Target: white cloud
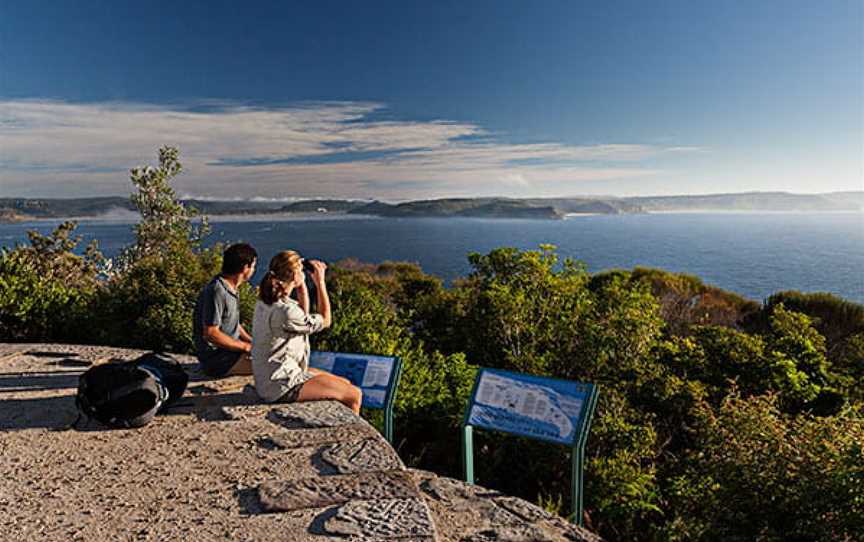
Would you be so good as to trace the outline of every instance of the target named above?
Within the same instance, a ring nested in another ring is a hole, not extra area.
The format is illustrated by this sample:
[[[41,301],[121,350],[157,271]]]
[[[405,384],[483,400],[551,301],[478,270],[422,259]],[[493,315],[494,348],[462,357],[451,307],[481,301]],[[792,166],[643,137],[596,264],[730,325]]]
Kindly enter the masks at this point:
[[[284,198],[308,196],[404,198],[458,195],[551,195],[577,193],[579,181],[638,178],[659,173],[638,163],[649,158],[681,152],[691,148],[628,144],[570,145],[555,143],[516,144],[499,142],[480,126],[471,123],[442,121],[375,121],[369,116],[385,106],[366,102],[309,103],[269,109],[227,104],[206,104],[207,108],[176,108],[130,103],[75,104],[62,101],[0,101],[0,196],[79,196],[129,193],[128,168],[154,161],[157,147],[167,144],[179,146],[185,172],[174,182],[178,192],[195,197],[241,197]]]

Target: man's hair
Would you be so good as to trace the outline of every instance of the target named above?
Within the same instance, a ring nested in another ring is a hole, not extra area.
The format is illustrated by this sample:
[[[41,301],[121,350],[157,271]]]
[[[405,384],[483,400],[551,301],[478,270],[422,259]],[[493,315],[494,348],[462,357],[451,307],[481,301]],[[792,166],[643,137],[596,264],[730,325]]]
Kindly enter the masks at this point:
[[[257,253],[253,247],[246,243],[239,243],[230,246],[226,249],[223,255],[222,267],[221,271],[223,275],[232,275],[237,274],[243,271],[244,267],[251,265],[257,260]]]

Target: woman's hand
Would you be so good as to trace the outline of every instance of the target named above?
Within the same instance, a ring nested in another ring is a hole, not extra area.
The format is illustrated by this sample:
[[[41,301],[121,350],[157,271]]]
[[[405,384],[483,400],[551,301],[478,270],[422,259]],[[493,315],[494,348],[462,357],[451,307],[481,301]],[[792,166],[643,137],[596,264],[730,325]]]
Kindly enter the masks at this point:
[[[319,286],[325,283],[325,275],[327,266],[324,262],[317,260],[309,260],[309,263],[312,267],[311,277],[315,284]]]

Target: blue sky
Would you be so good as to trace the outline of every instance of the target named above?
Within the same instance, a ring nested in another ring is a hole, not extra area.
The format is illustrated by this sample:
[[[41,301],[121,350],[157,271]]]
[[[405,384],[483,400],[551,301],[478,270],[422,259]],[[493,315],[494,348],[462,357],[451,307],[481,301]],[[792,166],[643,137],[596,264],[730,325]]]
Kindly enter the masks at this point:
[[[864,189],[864,8],[861,1],[508,2],[131,2],[115,1],[0,2],[0,196],[76,196],[129,193],[128,168],[153,161],[159,144],[178,144],[186,170],[174,184],[183,195],[211,197],[371,197],[389,199],[477,195],[534,196],[667,194],[775,190],[810,192]]]

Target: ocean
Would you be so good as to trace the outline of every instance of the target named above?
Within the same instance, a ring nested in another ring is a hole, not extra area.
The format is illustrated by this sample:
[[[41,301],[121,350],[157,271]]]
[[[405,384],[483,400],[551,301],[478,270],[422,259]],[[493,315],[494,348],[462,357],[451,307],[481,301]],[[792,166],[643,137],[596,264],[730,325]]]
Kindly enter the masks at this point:
[[[586,215],[558,221],[532,220],[439,218],[417,219],[318,216],[306,218],[247,217],[242,219],[211,218],[212,233],[207,242],[247,241],[256,247],[261,261],[254,283],[262,274],[270,257],[280,250],[292,248],[307,257],[333,262],[350,257],[373,264],[387,260],[418,262],[426,272],[450,281],[471,271],[466,255],[472,252],[485,253],[499,246],[533,249],[544,243],[556,245],[560,255],[583,261],[591,273],[612,268],[654,267],[696,275],[703,281],[758,301],[777,291],[792,289],[809,292],[829,292],[858,303],[864,303],[864,213],[672,213],[662,214]],[[77,232],[83,236],[82,248],[91,239],[99,240],[102,251],[111,258],[134,237],[129,221],[81,220]],[[0,225],[0,246],[10,247],[25,242],[27,229],[47,233],[61,221],[37,221]]]

